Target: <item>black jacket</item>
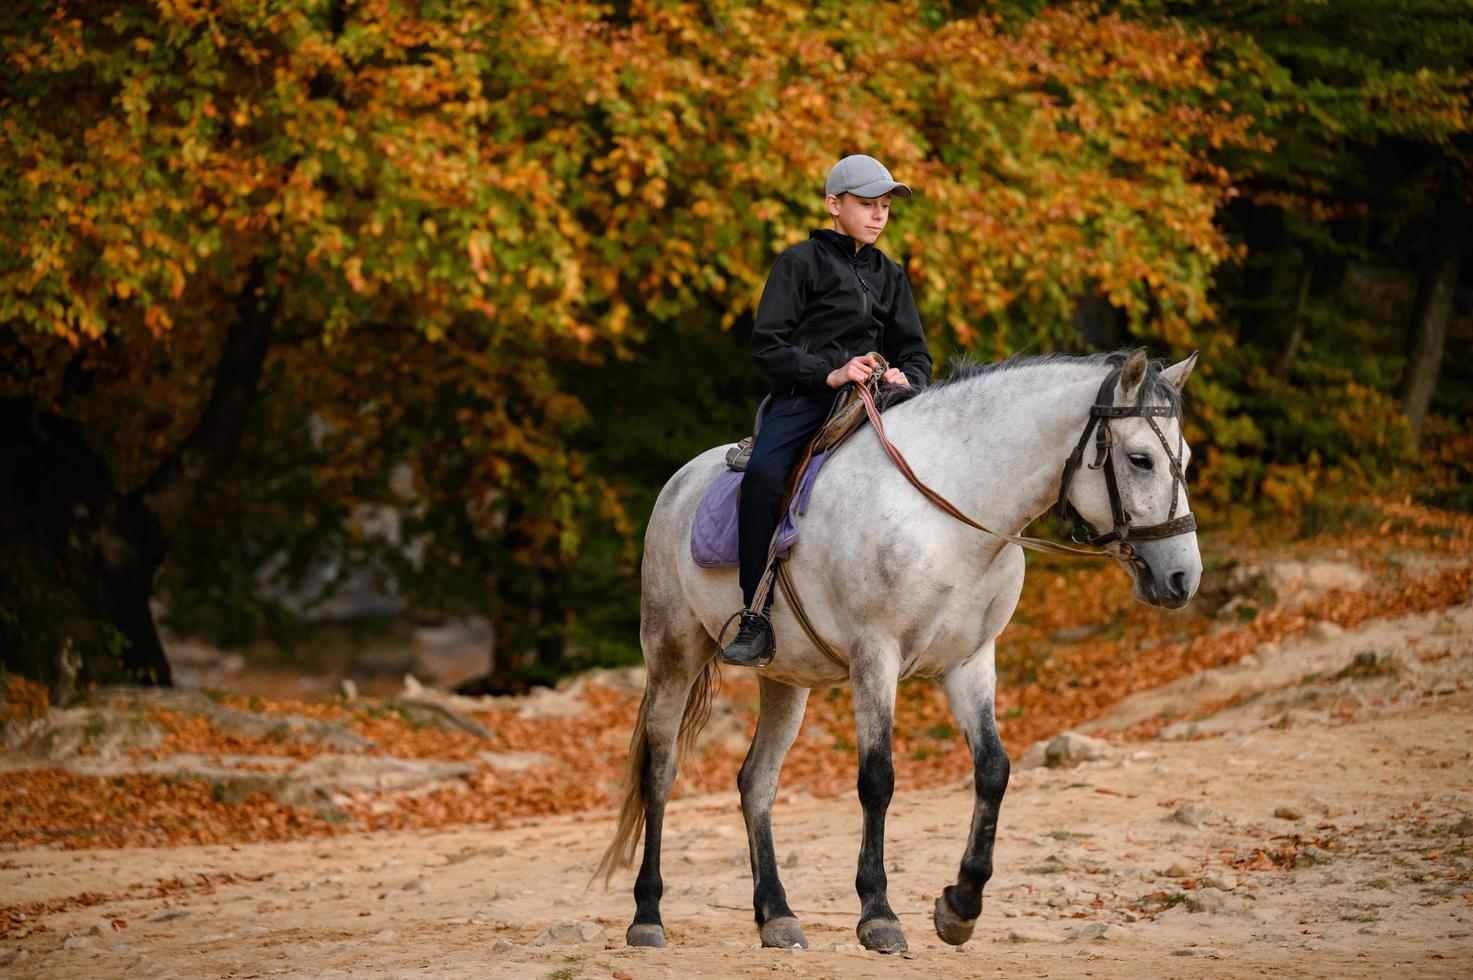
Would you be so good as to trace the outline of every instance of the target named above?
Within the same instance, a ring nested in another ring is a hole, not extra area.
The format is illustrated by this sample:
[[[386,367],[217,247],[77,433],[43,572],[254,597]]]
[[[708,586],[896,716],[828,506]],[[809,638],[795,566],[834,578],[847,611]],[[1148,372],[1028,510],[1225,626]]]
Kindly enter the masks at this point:
[[[923,387],[930,379],[932,362],[907,278],[902,268],[872,245],[863,245],[856,254],[853,239],[830,229],[813,230],[809,239],[789,248],[778,257],[768,277],[758,308],[750,348],[751,355],[772,381],[774,393],[825,391],[827,374],[857,355],[878,350],[892,366],[902,370],[915,388]]]

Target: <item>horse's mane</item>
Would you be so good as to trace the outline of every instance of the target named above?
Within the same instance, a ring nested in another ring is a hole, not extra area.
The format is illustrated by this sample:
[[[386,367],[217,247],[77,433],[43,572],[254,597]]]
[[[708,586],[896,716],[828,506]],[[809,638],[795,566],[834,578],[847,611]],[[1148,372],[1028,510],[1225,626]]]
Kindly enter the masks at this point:
[[[1017,353],[999,361],[984,362],[965,354],[949,361],[945,376],[920,391],[886,386],[884,403],[886,407],[901,401],[924,397],[933,392],[942,391],[992,375],[1053,365],[1107,366],[1113,369],[1122,367],[1133,351],[1124,349],[1111,352],[1077,355],[1056,352],[1038,355]],[[1147,397],[1158,399],[1179,413],[1181,408],[1181,392],[1159,374],[1166,364],[1163,360],[1153,359],[1148,362],[1144,392]]]

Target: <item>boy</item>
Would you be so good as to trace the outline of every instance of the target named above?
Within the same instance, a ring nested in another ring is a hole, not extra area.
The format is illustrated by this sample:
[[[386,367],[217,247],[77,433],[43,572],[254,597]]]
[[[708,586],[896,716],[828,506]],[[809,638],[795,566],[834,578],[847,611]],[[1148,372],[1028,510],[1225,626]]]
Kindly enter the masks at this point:
[[[892,195],[911,198],[911,188],[893,180],[887,169],[871,156],[851,155],[839,161],[828,174],[825,193],[834,228],[813,230],[809,239],[782,252],[768,276],[756,315],[749,353],[772,381],[772,402],[762,424],[742,481],[738,512],[740,577],[744,606],[736,639],[720,652],[724,663],[762,668],[772,660],[773,633],[766,615],[775,590],[769,590],[763,610],[753,609],[755,593],[765,573],[770,543],[781,519],[779,511],[786,481],[811,439],[828,417],[840,388],[850,383],[865,383],[879,366],[866,352],[880,351],[891,366],[882,377],[886,383],[921,388],[929,380],[932,363],[907,279],[901,267],[873,246],[887,224]]]

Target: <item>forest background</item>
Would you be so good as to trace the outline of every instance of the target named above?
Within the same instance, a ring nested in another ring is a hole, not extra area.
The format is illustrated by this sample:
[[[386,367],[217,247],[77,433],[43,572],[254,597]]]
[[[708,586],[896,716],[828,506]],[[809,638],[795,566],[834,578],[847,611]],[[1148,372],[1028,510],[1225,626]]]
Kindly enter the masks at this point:
[[[1394,490],[1461,511],[1473,507],[1473,258],[1473,5],[1466,0],[1032,2],[605,3],[161,0],[153,3],[23,2],[1,12],[0,197],[0,642],[5,670],[45,682],[55,698],[95,683],[168,683],[171,671],[156,625],[228,648],[302,651],[337,588],[368,575],[390,601],[374,630],[470,615],[490,623],[487,690],[511,690],[596,664],[637,662],[638,559],[644,521],[661,484],[691,455],[745,434],[765,383],[745,354],[753,310],[772,259],[823,221],[822,178],[840,155],[871,152],[917,192],[897,207],[882,247],[907,269],[937,359],[1143,346],[1166,358],[1202,351],[1189,402],[1193,506],[1209,529],[1271,510],[1296,514],[1306,532],[1352,517],[1370,493]]]

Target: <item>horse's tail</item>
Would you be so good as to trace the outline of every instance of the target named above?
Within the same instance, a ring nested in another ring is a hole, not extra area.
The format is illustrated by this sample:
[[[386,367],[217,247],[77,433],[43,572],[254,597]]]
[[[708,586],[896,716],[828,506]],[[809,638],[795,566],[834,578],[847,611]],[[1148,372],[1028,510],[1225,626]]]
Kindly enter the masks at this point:
[[[649,751],[646,727],[650,695],[647,687],[631,739],[630,748],[621,787],[622,798],[615,835],[590,879],[590,883],[602,876],[607,887],[616,871],[632,866],[637,845],[645,824],[645,805],[642,777]],[[719,669],[714,657],[705,664],[689,690],[677,737],[677,766],[691,753],[696,737],[708,721],[716,688],[719,684]]]

